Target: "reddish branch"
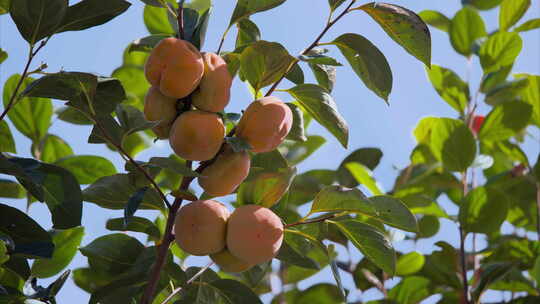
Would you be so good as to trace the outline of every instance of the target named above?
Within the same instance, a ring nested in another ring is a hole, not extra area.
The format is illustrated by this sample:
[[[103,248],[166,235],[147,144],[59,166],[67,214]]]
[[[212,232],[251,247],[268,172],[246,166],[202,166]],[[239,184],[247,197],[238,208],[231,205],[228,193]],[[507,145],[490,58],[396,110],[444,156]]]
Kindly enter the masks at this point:
[[[151,271],[150,276],[140,303],[145,304],[150,304],[156,291],[160,275],[165,262],[165,258],[171,243],[174,239],[172,231],[176,214],[181,205],[183,200],[177,197],[169,209],[165,231],[162,241],[159,245],[157,257]],[[306,54],[316,46],[317,46],[320,40],[329,29],[333,25],[349,11],[350,7],[354,4],[356,0],[352,0],[344,11],[332,21],[328,22],[326,26],[315,40],[302,54]],[[226,143],[224,142],[219,152],[210,160],[201,163],[195,171],[200,174],[204,169],[214,162],[217,157],[221,154]],[[183,34],[183,20],[182,7],[184,1],[180,1],[178,14],[179,30],[181,38]],[[288,225],[285,227],[290,227],[302,224],[321,222],[336,216],[334,215],[322,218]],[[184,177],[179,190],[187,190],[194,177]],[[294,61],[283,75],[272,87],[268,92],[267,96],[273,92],[277,86],[289,71],[295,62]],[[235,127],[227,135],[227,137],[233,136],[235,132]],[[191,162],[188,167],[191,168]],[[222,42],[219,47],[221,48]]]

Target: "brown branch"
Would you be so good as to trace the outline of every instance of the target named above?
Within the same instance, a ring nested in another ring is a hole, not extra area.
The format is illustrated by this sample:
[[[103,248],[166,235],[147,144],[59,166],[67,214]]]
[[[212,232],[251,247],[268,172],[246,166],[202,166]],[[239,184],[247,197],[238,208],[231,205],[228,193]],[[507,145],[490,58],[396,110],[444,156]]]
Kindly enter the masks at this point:
[[[28,70],[30,66],[32,61],[37,54],[47,43],[50,37],[41,42],[39,46],[34,50],[34,46],[32,44],[30,47],[27,61],[20,78],[19,79],[14,91],[11,96],[4,110],[0,115],[0,121],[2,121],[9,111],[13,106],[17,95],[25,78],[26,78],[28,74]]]
[[[334,24],[338,21],[345,15],[349,12],[349,10],[356,1],[357,0],[352,0],[349,4],[343,11],[340,15],[337,16],[334,20],[327,22],[326,26],[313,42],[300,54],[305,55],[309,53],[311,50],[317,46],[322,38]],[[271,95],[277,87],[294,65],[295,63],[299,61],[296,57],[292,63],[278,81],[275,82],[265,95],[266,98]]]
[[[536,225],[538,237],[538,241],[540,241],[540,183],[537,183],[536,203],[537,211],[537,221]],[[540,161],[540,158],[539,159]]]
[[[183,9],[185,0],[180,0],[178,3],[178,11],[177,20],[179,32],[179,38],[181,39],[185,39],[184,26],[184,18]]]
[[[309,224],[314,223],[323,222],[329,219],[336,217],[336,214],[331,214],[333,215],[326,216],[321,218],[304,221],[300,221],[293,223],[285,225],[285,228],[287,228],[305,224]]]
[[[460,259],[462,276],[463,292],[463,297],[466,304],[470,304],[469,297],[469,289],[467,275],[467,270],[465,250],[465,242],[466,234],[463,228],[461,223],[459,223],[460,245]],[[468,190],[467,177],[467,170],[462,175],[463,198],[467,195]]]

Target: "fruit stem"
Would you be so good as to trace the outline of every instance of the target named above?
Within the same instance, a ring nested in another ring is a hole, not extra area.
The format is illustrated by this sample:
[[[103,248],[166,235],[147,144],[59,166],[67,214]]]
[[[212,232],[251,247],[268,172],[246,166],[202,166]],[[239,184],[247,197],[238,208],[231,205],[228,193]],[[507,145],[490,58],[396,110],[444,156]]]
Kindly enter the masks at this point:
[[[351,10],[349,10],[356,1],[357,0],[351,0],[348,6],[344,9],[342,13],[340,14],[333,20],[328,22],[322,31],[313,42],[313,43],[306,48],[300,55],[306,55],[310,51],[317,46],[322,38],[332,26]],[[285,77],[291,69],[299,60],[298,58],[294,58],[294,59],[287,69],[283,74],[279,80],[275,82],[265,95],[266,98],[271,95],[280,83]]]
[[[459,223],[460,245],[460,257],[462,277],[463,287],[463,300],[465,304],[470,304],[469,297],[469,289],[467,275],[467,270],[465,250],[465,242],[466,234],[461,223]],[[467,175],[467,170],[462,175],[463,197],[467,195],[468,190]]]

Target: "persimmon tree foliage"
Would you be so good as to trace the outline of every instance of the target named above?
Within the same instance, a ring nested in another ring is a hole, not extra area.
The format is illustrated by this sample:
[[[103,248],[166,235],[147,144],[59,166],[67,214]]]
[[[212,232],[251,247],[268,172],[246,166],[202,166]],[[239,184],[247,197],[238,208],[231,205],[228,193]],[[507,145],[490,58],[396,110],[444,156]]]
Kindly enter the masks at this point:
[[[451,18],[436,11],[413,12],[395,4],[354,0],[328,0],[328,20],[321,20],[321,33],[307,42],[302,54],[292,54],[279,42],[261,40],[261,29],[249,17],[257,13],[267,13],[287,0],[238,0],[226,29],[206,29],[212,14],[212,0],[171,1],[145,0],[144,22],[150,34],[127,45],[122,64],[109,77],[81,71],[48,71],[45,63],[37,66],[34,59],[50,40],[66,31],[80,31],[106,23],[130,8],[125,0],[84,0],[70,5],[67,0],[0,0],[0,13],[9,15],[28,44],[28,56],[21,73],[10,76],[4,84],[3,109],[0,115],[0,198],[27,200],[27,207],[38,201],[47,204],[54,227],[44,227],[19,209],[0,202],[0,303],[56,303],[55,297],[69,277],[90,295],[90,303],[262,303],[261,296],[271,292],[270,277],[279,278],[282,288],[272,295],[271,303],[363,303],[348,296],[351,289],[379,291],[380,299],[369,303],[418,303],[435,294],[439,303],[479,303],[487,290],[512,291],[512,303],[539,303],[540,245],[528,235],[510,234],[500,229],[502,224],[532,232],[540,232],[540,164],[528,158],[521,148],[527,128],[540,127],[540,75],[512,74],[513,65],[523,46],[520,33],[540,27],[539,19],[521,22],[531,0],[463,0],[463,7]],[[310,123],[321,124],[346,150],[350,131],[332,96],[337,70],[351,67],[366,87],[390,105],[392,71],[382,51],[358,32],[330,36],[327,32],[346,15],[374,19],[393,40],[425,66],[428,77],[441,99],[456,111],[454,117],[425,117],[413,130],[418,144],[410,154],[410,164],[400,171],[391,190],[384,193],[372,173],[384,154],[379,148],[365,147],[351,152],[336,169],[316,169],[299,173],[295,167],[325,143],[324,137],[309,133]],[[454,49],[470,61],[479,60],[483,72],[479,88],[471,88],[472,80],[462,80],[450,67],[431,64],[431,36],[428,25],[447,35]],[[53,116],[67,124],[88,125],[88,144],[103,145],[121,155],[126,164],[120,171],[107,159],[98,155],[75,155],[67,141],[47,131]],[[429,253],[395,251],[391,239],[397,228],[411,241],[433,237],[439,230],[441,218],[453,222],[461,241],[457,248],[440,239],[436,244],[440,249]],[[85,230],[81,223],[83,201],[108,209],[124,209],[124,217],[108,219],[105,227],[113,233],[82,242]],[[227,112],[232,82],[245,82],[253,96],[242,113]],[[152,139],[170,141],[171,156],[138,160],[136,154],[149,147]],[[298,283],[329,266],[336,283],[319,283],[300,290]],[[480,10],[499,9],[499,27],[488,34]],[[338,247],[354,247],[363,255],[358,263],[336,259]],[[16,150],[12,127],[31,141],[31,158]],[[206,30],[224,31],[216,53],[204,43]],[[194,267],[183,263],[189,255],[209,256],[207,267]],[[87,267],[65,270],[76,253],[88,258]],[[222,43],[236,33],[234,49],[224,51]],[[138,209],[157,210],[156,218],[137,216]],[[454,202],[459,211],[451,215],[443,206],[442,201]],[[487,114],[476,111],[482,101],[491,107]],[[486,239],[487,247],[476,250],[476,238]],[[290,95],[286,103],[273,95],[277,91]],[[354,286],[343,285],[341,276],[353,277]],[[304,73],[313,73],[316,83],[305,83]],[[56,278],[49,286],[40,286],[40,278]],[[53,113],[52,101],[65,104]],[[465,248],[466,240],[472,241],[472,251]],[[0,63],[9,55],[0,50]],[[146,244],[134,237],[144,235]],[[202,191],[192,185],[196,179]]]

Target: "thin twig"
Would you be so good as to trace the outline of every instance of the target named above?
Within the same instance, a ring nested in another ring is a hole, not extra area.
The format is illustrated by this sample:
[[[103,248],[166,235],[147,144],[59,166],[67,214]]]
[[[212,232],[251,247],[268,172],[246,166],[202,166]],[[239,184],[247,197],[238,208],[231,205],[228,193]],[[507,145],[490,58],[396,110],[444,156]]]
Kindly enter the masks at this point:
[[[310,51],[317,46],[322,38],[332,26],[351,10],[349,10],[356,1],[357,0],[352,0],[349,4],[343,11],[343,12],[339,15],[333,20],[327,23],[325,27],[322,31],[313,42],[313,43],[306,48],[300,55],[306,55]],[[299,59],[295,58],[293,61],[279,80],[275,82],[265,95],[266,98],[271,95],[290,70]]]
[[[206,270],[214,264],[214,262],[211,262],[208,264],[198,272],[191,278],[186,282],[185,286],[189,285],[190,284],[203,274]],[[175,289],[172,292],[161,304],[165,304],[171,300],[175,295],[183,289],[183,287],[179,287]]]
[[[178,13],[177,20],[179,32],[179,38],[181,39],[185,39],[184,26],[184,18],[183,9],[185,0],[180,0],[178,3]]]
[[[21,87],[21,86],[28,74],[28,70],[30,66],[32,61],[37,54],[47,43],[50,37],[41,42],[39,46],[34,50],[34,46],[32,44],[29,49],[28,58],[26,64],[15,88],[4,110],[0,115],[0,121],[2,121],[9,111],[13,106],[16,98]]]
[[[220,41],[218,48],[216,52],[216,54],[219,54],[221,50],[223,45],[228,32],[229,32],[230,27],[229,29],[228,27],[227,29],[223,34]]]
[[[537,221],[536,225],[538,237],[538,241],[540,241],[540,183],[537,183],[537,193],[536,197],[537,209]]]
[[[467,271],[465,251],[465,241],[466,235],[460,222],[459,226],[460,242],[460,255],[461,267],[463,287],[463,295],[465,304],[470,304],[469,297],[469,291],[467,275]],[[468,190],[467,177],[467,172],[465,171],[462,175],[463,197],[467,195]]]
[[[309,224],[314,223],[323,222],[329,219],[336,217],[336,214],[333,214],[328,216],[316,219],[308,220],[304,221],[300,221],[293,223],[285,225],[285,228],[287,228],[305,224]]]
[[[144,168],[139,165],[124,149],[121,145],[115,142],[109,135],[106,131],[104,127],[100,124],[98,120],[94,118],[95,124],[96,124],[107,141],[116,147],[120,154],[127,157],[128,161],[134,165],[145,177],[149,181],[159,194],[161,198],[168,207],[170,207],[170,203],[163,192],[160,188],[155,181]]]

